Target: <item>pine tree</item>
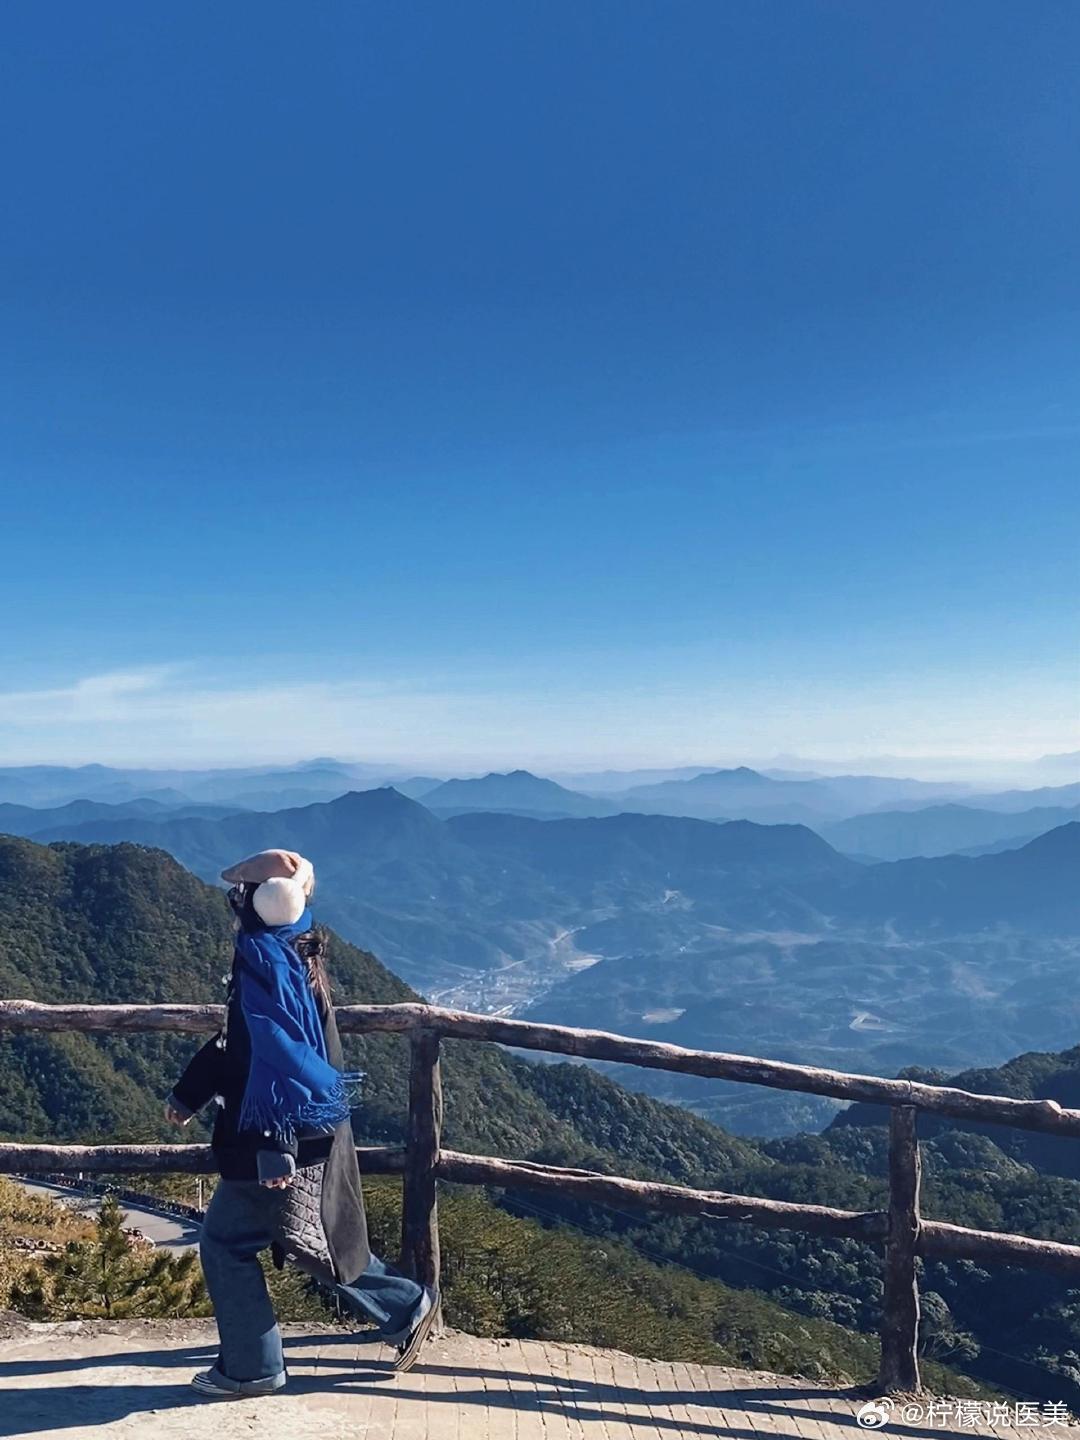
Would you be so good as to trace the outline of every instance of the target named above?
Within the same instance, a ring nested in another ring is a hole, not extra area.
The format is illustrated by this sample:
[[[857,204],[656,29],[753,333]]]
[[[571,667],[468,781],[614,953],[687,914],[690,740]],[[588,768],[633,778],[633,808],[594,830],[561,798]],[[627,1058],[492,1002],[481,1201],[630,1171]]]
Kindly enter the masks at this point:
[[[40,1265],[33,1262],[23,1272],[11,1285],[8,1302],[12,1309],[32,1320],[43,1321],[50,1318],[48,1281]]]
[[[182,1317],[210,1311],[195,1252],[177,1256],[167,1252],[145,1252],[124,1232],[122,1211],[114,1195],[107,1195],[102,1202],[93,1240],[70,1242],[59,1254],[46,1258],[42,1265],[29,1267],[11,1293],[10,1304],[33,1319]]]

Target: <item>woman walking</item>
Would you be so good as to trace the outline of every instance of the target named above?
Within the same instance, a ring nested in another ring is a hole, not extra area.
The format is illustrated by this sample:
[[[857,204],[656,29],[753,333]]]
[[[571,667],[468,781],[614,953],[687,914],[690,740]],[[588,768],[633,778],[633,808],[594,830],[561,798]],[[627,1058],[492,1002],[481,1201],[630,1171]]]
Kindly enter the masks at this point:
[[[265,851],[223,872],[238,927],[223,1031],[196,1054],[166,1101],[166,1118],[183,1125],[214,1099],[218,1104],[211,1145],[221,1178],[204,1219],[200,1246],[202,1265],[219,1330],[220,1350],[215,1366],[193,1378],[193,1387],[206,1397],[227,1398],[272,1393],[287,1383],[281,1340],[258,1255],[270,1247],[278,1266],[288,1259],[333,1289],[351,1314],[375,1320],[384,1340],[399,1350],[395,1369],[411,1369],[438,1313],[439,1293],[412,1280],[370,1252],[349,1110],[348,1083],[360,1077],[346,1075],[323,959],[324,936],[313,927],[308,903],[315,879],[311,863],[292,851]]]

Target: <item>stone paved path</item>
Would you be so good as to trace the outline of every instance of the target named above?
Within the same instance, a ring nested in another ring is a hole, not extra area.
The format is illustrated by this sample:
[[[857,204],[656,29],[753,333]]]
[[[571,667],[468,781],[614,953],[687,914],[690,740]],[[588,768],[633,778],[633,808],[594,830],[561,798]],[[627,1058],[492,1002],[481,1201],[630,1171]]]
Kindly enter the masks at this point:
[[[531,1341],[483,1340],[451,1331],[429,1342],[416,1370],[395,1376],[387,1349],[328,1328],[292,1326],[286,1330],[290,1385],[277,1397],[224,1402],[202,1401],[187,1388],[187,1379],[214,1359],[214,1328],[203,1322],[130,1322],[30,1326],[19,1322],[0,1329],[0,1435],[52,1440],[158,1440],[222,1440],[258,1436],[262,1440],[585,1440],[699,1440],[716,1435],[751,1440],[772,1436],[801,1440],[849,1440],[861,1432],[854,1417],[863,1400],[805,1382],[721,1368],[641,1360],[612,1351]],[[928,1436],[977,1433],[1074,1440],[1078,1432],[1051,1424],[1027,1428],[967,1426],[940,1409],[929,1423],[907,1424],[895,1415],[885,1427],[885,1435]]]

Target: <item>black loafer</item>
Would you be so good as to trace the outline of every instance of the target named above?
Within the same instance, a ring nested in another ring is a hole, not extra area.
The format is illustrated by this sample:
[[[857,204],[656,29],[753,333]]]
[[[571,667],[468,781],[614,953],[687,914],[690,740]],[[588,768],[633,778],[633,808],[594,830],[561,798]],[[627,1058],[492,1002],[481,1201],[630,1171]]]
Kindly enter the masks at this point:
[[[441,1297],[438,1291],[432,1287],[425,1286],[421,1306],[424,1300],[428,1301],[427,1308],[422,1310],[407,1337],[398,1347],[398,1356],[394,1363],[395,1372],[403,1372],[410,1370],[416,1362],[423,1343],[428,1337],[439,1313],[441,1302]]]

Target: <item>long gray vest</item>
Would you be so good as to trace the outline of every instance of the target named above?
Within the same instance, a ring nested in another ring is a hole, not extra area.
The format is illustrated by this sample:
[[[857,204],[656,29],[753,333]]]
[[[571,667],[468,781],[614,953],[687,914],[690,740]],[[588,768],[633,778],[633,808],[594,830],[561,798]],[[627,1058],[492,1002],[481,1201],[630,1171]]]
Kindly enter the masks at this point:
[[[367,1267],[370,1254],[362,1190],[350,1120],[343,1120],[335,1130],[329,1157],[321,1164],[300,1169],[292,1184],[280,1192],[282,1203],[277,1237],[273,1246],[273,1262],[280,1268],[286,1259],[324,1283],[353,1283]],[[319,1007],[326,1038],[328,1060],[334,1066],[344,1069],[342,1046],[333,1009],[324,1005],[320,998]]]

